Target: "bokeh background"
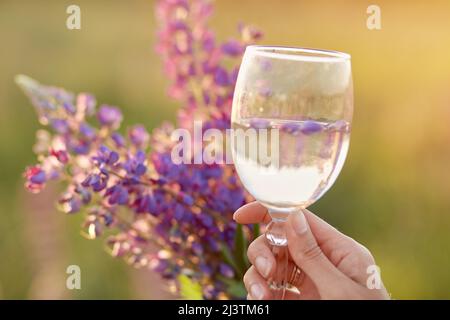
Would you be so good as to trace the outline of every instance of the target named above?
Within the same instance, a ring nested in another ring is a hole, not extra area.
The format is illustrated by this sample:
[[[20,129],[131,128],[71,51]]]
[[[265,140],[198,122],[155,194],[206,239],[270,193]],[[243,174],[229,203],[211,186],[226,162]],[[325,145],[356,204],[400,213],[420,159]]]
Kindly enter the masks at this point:
[[[217,0],[212,24],[221,39],[226,39],[235,33],[237,23],[244,21],[260,27],[265,33],[264,44],[314,47],[344,51],[352,55],[355,90],[355,109],[351,145],[347,162],[336,184],[311,210],[368,247],[374,254],[389,292],[397,299],[432,298],[450,299],[450,1],[381,1]],[[23,191],[22,170],[35,159],[31,149],[38,124],[30,103],[12,81],[15,74],[24,73],[46,83],[65,87],[76,92],[85,91],[94,93],[100,102],[122,106],[126,124],[141,122],[151,129],[163,120],[174,120],[177,105],[164,94],[167,83],[163,76],[160,60],[154,51],[155,37],[154,1],[134,0],[58,1],[0,0],[0,298],[105,298],[168,298],[164,284],[149,272],[134,270],[122,261],[111,258],[104,250],[102,240],[86,240],[78,234],[82,216],[67,216],[54,210],[57,189],[53,188],[38,196]],[[82,290],[69,291],[65,288],[66,266],[78,264],[82,271]],[[76,32],[65,29],[66,9],[71,3],[81,6],[82,29]],[[366,28],[366,9],[371,4],[380,5],[382,15],[382,30],[372,32]]]

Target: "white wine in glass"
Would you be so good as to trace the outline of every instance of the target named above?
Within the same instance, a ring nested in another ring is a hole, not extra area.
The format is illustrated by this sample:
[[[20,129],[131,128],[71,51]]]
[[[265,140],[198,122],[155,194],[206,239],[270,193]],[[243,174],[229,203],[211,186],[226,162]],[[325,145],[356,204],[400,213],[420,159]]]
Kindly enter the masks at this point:
[[[275,275],[268,281],[276,299],[284,299],[287,283],[288,252],[284,224],[288,215],[309,206],[322,196],[332,185],[341,171],[348,151],[353,107],[353,92],[350,57],[348,54],[332,51],[296,48],[260,46],[248,46],[240,69],[234,94],[232,116],[232,127],[235,131],[232,147],[233,159],[238,174],[244,186],[253,197],[268,209],[272,219],[266,230],[266,236],[277,262]]]

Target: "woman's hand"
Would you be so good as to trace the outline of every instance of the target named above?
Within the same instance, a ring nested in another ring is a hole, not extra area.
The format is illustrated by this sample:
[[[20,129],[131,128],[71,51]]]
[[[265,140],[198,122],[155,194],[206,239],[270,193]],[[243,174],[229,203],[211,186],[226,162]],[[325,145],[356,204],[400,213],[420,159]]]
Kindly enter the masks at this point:
[[[368,249],[351,238],[343,234],[306,209],[301,212],[290,215],[286,223],[286,231],[290,256],[288,271],[288,278],[292,281],[291,285],[297,287],[301,294],[289,290],[286,295],[286,299],[389,299],[389,296],[380,279],[375,282],[375,288],[370,289],[367,284],[369,277],[379,277],[379,274],[372,273],[376,270],[374,259]],[[275,270],[275,259],[263,234],[251,243],[248,249],[248,257],[252,265],[244,276],[244,282],[247,289],[249,299],[272,299],[272,294],[267,284],[267,279],[269,279]],[[240,224],[268,223],[271,219],[266,208],[255,201],[238,209],[234,215],[234,219]],[[295,274],[301,269],[301,273]]]

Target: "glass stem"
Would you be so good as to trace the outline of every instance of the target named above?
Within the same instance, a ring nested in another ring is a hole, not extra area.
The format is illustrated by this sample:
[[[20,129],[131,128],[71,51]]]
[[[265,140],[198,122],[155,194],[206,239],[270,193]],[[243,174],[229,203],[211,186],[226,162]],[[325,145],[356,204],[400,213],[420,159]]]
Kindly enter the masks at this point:
[[[272,276],[268,281],[268,284],[273,294],[273,298],[277,300],[283,300],[285,296],[287,284],[288,256],[288,249],[285,228],[286,219],[288,215],[283,213],[274,212],[269,210],[272,220],[267,227],[265,234],[267,240],[270,246],[276,262],[276,269]]]

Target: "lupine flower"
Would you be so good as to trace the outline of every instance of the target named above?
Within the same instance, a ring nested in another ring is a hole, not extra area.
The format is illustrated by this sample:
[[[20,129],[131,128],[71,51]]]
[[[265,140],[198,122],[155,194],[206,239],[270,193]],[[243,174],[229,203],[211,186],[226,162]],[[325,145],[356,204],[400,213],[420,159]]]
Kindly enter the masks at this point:
[[[171,149],[175,143],[169,138],[174,126],[165,123],[150,134],[142,124],[119,132],[123,116],[119,108],[103,104],[96,113],[96,99],[88,93],[74,94],[63,89],[43,85],[25,76],[17,76],[16,81],[29,97],[37,112],[41,124],[49,126],[53,133],[39,131],[37,144],[34,148],[40,163],[27,169],[24,174],[26,188],[37,193],[52,179],[65,184],[65,190],[59,200],[60,208],[66,213],[86,212],[83,233],[89,239],[99,238],[107,228],[115,231],[106,241],[112,255],[123,259],[133,266],[150,268],[169,281],[177,283],[180,277],[199,284],[204,298],[240,298],[245,296],[241,278],[248,265],[244,254],[245,242],[257,235],[257,228],[238,226],[232,219],[232,213],[250,199],[240,184],[233,166],[219,164],[205,165],[174,164],[171,160]],[[240,38],[220,44],[207,24],[213,8],[210,0],[159,0],[155,6],[159,24],[157,49],[163,60],[165,71],[171,82],[169,94],[181,103],[177,126],[191,130],[195,119],[206,121],[204,128],[228,129],[230,125],[231,102],[240,58],[246,45],[261,38],[261,33],[252,27],[239,25]],[[93,116],[98,120],[99,128],[91,126]],[[149,247],[149,243],[160,248],[157,254]],[[229,59],[237,58],[233,66],[229,67]]]
[[[322,131],[323,127],[324,126],[320,123],[316,121],[312,121],[310,120],[304,122],[301,129],[302,133],[307,135],[312,134],[317,132]]]
[[[38,166],[35,166],[27,168],[24,174],[26,181],[25,185],[28,190],[34,193],[36,193],[40,191],[44,188],[44,185],[46,181],[46,175],[44,171],[40,168]]]
[[[148,142],[150,138],[150,136],[144,126],[140,125],[136,125],[130,129],[128,134],[131,142],[138,147],[144,147]]]
[[[99,121],[101,125],[111,126],[111,127],[115,128],[119,127],[122,120],[122,114],[120,110],[116,107],[109,106],[105,105],[102,105],[99,110],[97,114],[98,121]]]

